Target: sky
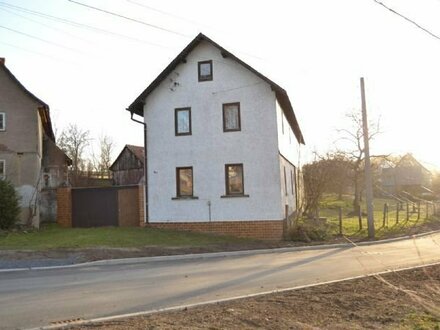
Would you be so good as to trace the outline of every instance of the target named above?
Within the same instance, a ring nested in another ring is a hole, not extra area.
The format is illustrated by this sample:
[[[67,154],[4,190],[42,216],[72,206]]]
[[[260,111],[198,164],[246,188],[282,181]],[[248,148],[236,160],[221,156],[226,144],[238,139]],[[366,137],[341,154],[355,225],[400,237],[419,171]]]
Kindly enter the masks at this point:
[[[127,107],[200,31],[284,88],[288,92],[306,142],[304,162],[313,159],[312,153],[342,148],[339,129],[351,127],[345,115],[361,110],[360,77],[365,77],[368,117],[380,125],[381,134],[371,143],[371,153],[400,155],[410,152],[430,168],[440,168],[440,152],[435,146],[439,138],[440,84],[440,41],[379,5],[373,0],[277,0],[267,1],[227,0],[219,1],[187,0],[74,0],[81,3],[131,18],[137,22],[105,13],[68,0],[0,0],[0,57],[6,58],[6,65],[27,88],[50,106],[52,120],[58,135],[71,122],[91,132],[93,148],[97,151],[99,136],[108,135],[115,141],[114,158],[126,144],[143,145],[143,126],[131,121]],[[409,17],[433,33],[440,36],[440,0],[383,0],[384,4]]]

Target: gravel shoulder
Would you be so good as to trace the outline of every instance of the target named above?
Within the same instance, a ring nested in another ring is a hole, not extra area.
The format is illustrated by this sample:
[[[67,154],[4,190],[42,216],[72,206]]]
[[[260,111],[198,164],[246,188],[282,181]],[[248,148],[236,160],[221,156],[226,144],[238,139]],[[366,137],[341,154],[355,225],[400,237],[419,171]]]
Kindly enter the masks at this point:
[[[79,326],[73,326],[69,328],[77,330],[104,329],[116,330],[127,329],[421,329],[440,329],[440,265],[391,273],[385,275],[347,281],[239,300],[172,312],[160,313],[145,316]]]

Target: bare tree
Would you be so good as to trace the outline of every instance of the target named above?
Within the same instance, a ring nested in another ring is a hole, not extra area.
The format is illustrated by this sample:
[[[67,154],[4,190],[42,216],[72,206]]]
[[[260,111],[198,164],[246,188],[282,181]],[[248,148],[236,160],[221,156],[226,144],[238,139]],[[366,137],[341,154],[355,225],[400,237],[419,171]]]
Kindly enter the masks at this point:
[[[338,195],[338,199],[341,200],[342,199],[342,195],[349,192],[353,186],[352,179],[352,171],[353,165],[351,160],[347,158],[345,154],[338,152],[333,153],[329,153],[325,159],[325,164],[329,167],[328,171],[330,176],[328,182],[325,192],[328,193],[334,193]]]
[[[340,141],[341,140],[348,142],[347,150],[339,150],[338,152],[344,155],[352,163],[352,178],[354,190],[353,203],[353,213],[358,214],[360,210],[361,194],[363,189],[364,175],[364,167],[365,151],[363,141],[364,136],[363,131],[362,118],[361,113],[354,112],[347,114],[347,118],[351,121],[352,129],[339,129],[338,131],[341,135]],[[379,121],[377,124],[369,121],[369,133],[368,140],[370,141],[374,139],[377,135],[381,133],[379,127]],[[379,155],[373,156],[370,157],[387,157],[387,155]]]
[[[309,217],[314,217],[317,213],[319,208],[319,204],[325,191],[327,190],[331,180],[331,168],[328,162],[330,158],[328,154],[324,157],[316,155],[319,159],[311,163],[304,165],[302,169],[304,185],[304,206],[303,213]]]
[[[85,148],[89,145],[90,139],[90,133],[88,130],[84,130],[80,128],[75,124],[70,124],[67,128],[62,131],[58,143],[60,147],[72,161],[71,175],[71,179],[73,184],[77,183],[78,179],[80,175],[80,171],[85,169],[86,166],[86,162],[84,158],[84,152]]]
[[[110,137],[106,135],[100,137],[100,153],[98,166],[98,170],[101,175],[101,177],[110,177],[110,174],[109,169],[111,165],[111,156],[114,149],[114,143],[111,137]]]

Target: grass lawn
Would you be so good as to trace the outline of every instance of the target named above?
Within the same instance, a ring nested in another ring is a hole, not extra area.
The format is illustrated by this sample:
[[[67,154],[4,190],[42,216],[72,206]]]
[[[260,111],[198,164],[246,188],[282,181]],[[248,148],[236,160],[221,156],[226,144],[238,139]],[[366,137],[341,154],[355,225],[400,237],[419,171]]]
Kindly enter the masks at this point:
[[[407,220],[406,205],[397,212],[397,202],[391,199],[375,198],[373,203],[374,205],[374,219],[377,239],[394,236],[408,232],[409,229],[415,229],[425,227],[440,227],[440,218],[433,215],[433,207],[429,205],[428,214],[426,212],[426,204],[421,203],[420,218],[416,209],[410,204],[409,211],[409,217]],[[343,229],[343,234],[347,236],[359,238],[368,236],[367,229],[367,218],[364,214],[362,221],[362,229],[360,229],[358,216],[350,216],[349,214],[352,210],[352,196],[345,195],[339,200],[335,194],[328,194],[323,199],[320,205],[320,216],[327,218],[329,223],[333,224],[333,234],[339,234],[339,207],[342,207]],[[388,217],[384,224],[383,217],[384,203],[388,203]],[[366,212],[365,200],[362,206],[363,213]]]
[[[73,228],[62,228],[54,224],[42,226],[41,230],[36,230],[24,232],[9,232],[0,233],[0,249],[6,250],[15,249],[42,250],[56,248],[79,248],[102,247],[132,248],[145,246],[166,247],[201,247],[205,246],[235,243],[252,242],[248,239],[243,239],[225,236],[174,231],[168,230],[147,228],[127,227]]]

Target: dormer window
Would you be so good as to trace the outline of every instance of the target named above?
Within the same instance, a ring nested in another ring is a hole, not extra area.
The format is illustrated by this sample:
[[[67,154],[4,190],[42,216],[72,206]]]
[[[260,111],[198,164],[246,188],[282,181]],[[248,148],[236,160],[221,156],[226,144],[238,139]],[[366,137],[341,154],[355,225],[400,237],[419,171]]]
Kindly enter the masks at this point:
[[[6,129],[6,118],[5,113],[1,112],[0,113],[0,131],[5,131]]]
[[[204,61],[198,62],[198,80],[199,82],[208,81],[212,81],[213,79],[213,69],[212,60],[207,60],[209,61]]]

